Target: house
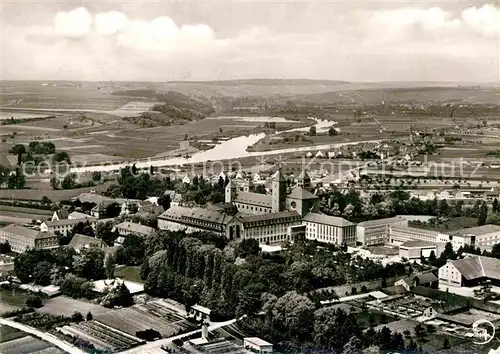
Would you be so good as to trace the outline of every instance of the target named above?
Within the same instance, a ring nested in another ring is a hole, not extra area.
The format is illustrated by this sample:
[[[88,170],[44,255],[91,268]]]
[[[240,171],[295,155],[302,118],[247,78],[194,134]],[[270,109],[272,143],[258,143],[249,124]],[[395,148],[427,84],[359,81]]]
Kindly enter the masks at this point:
[[[89,217],[85,219],[68,219],[52,221],[44,221],[40,226],[40,230],[43,232],[58,233],[63,236],[67,236],[73,229],[78,223],[89,223],[95,231],[97,219],[93,217]]]
[[[68,219],[69,214],[67,210],[63,208],[55,211],[54,212],[52,216],[51,221],[61,220],[64,219]]]
[[[68,215],[67,219],[72,219],[70,220],[79,219],[86,219],[92,216],[89,215],[84,213],[74,211]]]
[[[75,234],[72,238],[68,245],[68,247],[70,247],[74,249],[78,253],[83,249],[94,247],[100,248],[104,246],[104,242],[100,239],[93,237],[79,234]]]
[[[122,222],[122,223],[115,225],[114,230],[114,231],[118,232],[119,235],[124,236],[131,234],[132,234],[143,237],[148,236],[154,233],[155,229],[151,227],[127,221]]]
[[[490,281],[492,285],[500,286],[500,259],[475,255],[473,256],[468,256],[462,259],[454,260],[448,260],[446,264],[439,268],[439,280],[440,284],[444,284],[461,287],[471,287],[476,286],[486,281]]]
[[[439,244],[434,242],[421,241],[418,240],[414,241],[407,241],[399,245],[399,256],[408,260],[418,260],[422,257],[428,258],[433,251],[435,256],[435,257],[439,257],[444,249],[445,244],[443,243]]]
[[[57,248],[59,245],[58,237],[53,232],[43,231],[39,231],[13,224],[6,226],[0,230],[0,242],[4,243],[8,242],[13,252],[22,253],[29,249],[46,249]]]
[[[438,278],[433,272],[429,271],[427,272],[417,273],[405,278],[399,280],[394,283],[394,286],[400,286],[405,287],[406,291],[410,291],[412,287],[419,286],[423,286],[428,287],[437,288],[438,282]]]
[[[491,250],[494,244],[500,243],[500,225],[487,224],[485,225],[469,228],[462,229],[451,232],[449,236],[443,238],[438,242],[450,242],[452,245],[455,251],[467,244],[476,247],[478,247],[482,250]]]
[[[157,216],[162,214],[165,211],[163,207],[157,204],[155,204],[150,201],[147,200],[140,203],[139,202],[138,212],[141,213],[145,213],[157,215]]]
[[[253,173],[252,179],[253,177],[253,182],[256,183],[261,181],[261,177],[259,173],[255,173],[254,175]]]
[[[259,353],[257,354],[266,353],[273,353],[273,344],[263,340],[257,337],[247,337],[243,339],[243,347],[250,353]]]

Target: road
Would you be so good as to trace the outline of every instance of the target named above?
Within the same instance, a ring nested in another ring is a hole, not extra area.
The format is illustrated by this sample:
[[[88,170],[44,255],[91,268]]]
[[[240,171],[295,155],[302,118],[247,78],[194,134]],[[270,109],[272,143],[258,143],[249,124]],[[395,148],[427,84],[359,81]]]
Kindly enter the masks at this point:
[[[121,352],[121,354],[141,354],[158,353],[162,346],[169,344],[174,340],[188,336],[197,333],[201,333],[201,329],[199,329],[194,331],[171,337],[147,343],[147,344],[140,346]],[[228,321],[215,323],[208,327],[208,332],[213,331],[221,327],[235,323],[237,319],[233,319]]]
[[[86,354],[86,352],[52,335],[38,330],[32,327],[24,325],[8,319],[0,318],[0,324],[9,326],[30,334],[40,339],[48,342],[56,346],[62,350],[68,353],[73,354]]]

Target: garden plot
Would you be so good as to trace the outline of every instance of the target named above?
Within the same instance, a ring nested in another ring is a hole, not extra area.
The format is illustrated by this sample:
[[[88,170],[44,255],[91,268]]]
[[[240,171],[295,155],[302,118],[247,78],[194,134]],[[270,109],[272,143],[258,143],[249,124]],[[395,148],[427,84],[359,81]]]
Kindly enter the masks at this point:
[[[189,322],[177,312],[164,304],[159,300],[136,305],[132,307],[111,311],[96,317],[95,318],[100,322],[129,334],[134,335],[139,331],[150,329],[158,331],[164,337],[169,337],[182,332],[195,328],[195,326]]]
[[[116,351],[122,351],[138,345],[144,343],[144,341],[140,339],[111,327],[94,320],[92,321],[87,321],[62,327],[60,331],[65,334],[75,337],[84,338],[94,344],[97,348],[106,350],[109,349]]]

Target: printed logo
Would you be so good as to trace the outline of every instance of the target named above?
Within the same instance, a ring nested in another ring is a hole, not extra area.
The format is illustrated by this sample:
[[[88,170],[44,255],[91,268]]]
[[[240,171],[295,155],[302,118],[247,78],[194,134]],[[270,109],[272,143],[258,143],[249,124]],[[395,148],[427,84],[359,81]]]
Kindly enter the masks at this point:
[[[495,334],[495,326],[488,320],[481,319],[474,322],[472,326],[472,333],[474,336],[475,341],[473,341],[474,344],[483,345],[488,343],[494,338]]]

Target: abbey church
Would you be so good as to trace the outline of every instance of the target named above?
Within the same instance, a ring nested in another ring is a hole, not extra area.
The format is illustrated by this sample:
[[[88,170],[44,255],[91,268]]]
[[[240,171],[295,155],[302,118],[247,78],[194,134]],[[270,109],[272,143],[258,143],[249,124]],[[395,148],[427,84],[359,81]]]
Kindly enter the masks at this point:
[[[241,186],[230,180],[225,189],[225,204],[214,208],[194,208],[172,207],[160,216],[158,222],[160,229],[177,230],[183,230],[187,232],[204,231],[214,232],[224,236],[231,240],[253,238],[264,244],[280,243],[286,241],[292,241],[303,238],[340,245],[354,245],[356,241],[356,225],[340,217],[329,216],[319,213],[319,198],[312,192],[311,179],[305,170],[296,179],[296,185],[290,189],[287,185],[287,180],[279,168],[272,178],[271,193],[267,194],[256,193],[252,182],[248,179]]]

